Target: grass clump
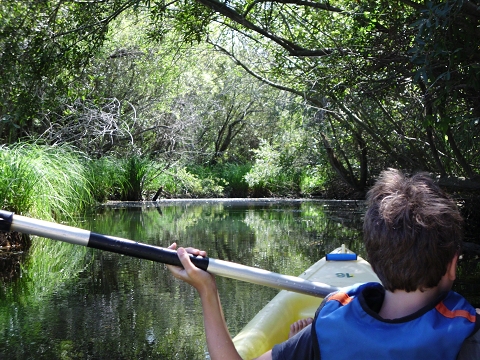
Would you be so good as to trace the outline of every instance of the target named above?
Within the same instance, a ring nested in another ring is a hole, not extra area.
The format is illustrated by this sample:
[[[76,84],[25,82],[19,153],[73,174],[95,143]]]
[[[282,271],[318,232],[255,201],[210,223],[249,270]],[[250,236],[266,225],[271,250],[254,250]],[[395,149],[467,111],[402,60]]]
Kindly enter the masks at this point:
[[[51,146],[24,143],[11,146],[0,146],[0,208],[21,214],[48,219],[70,216],[90,208],[95,204],[110,200],[133,201],[151,200],[157,192],[163,198],[195,198],[285,196],[305,196],[321,192],[325,184],[326,174],[322,168],[305,166],[300,163],[295,163],[293,158],[296,152],[282,150],[265,143],[256,151],[256,161],[252,164],[235,164],[227,163],[210,166],[193,165],[172,167],[136,153],[124,159],[109,156],[91,160],[84,154],[67,145]]]
[[[72,148],[66,145],[58,146],[46,146],[34,144],[20,144],[9,147],[4,146],[0,148],[0,199],[3,208],[21,214],[28,214],[42,218],[47,218],[68,216],[88,208],[94,201],[90,191],[90,184],[84,164],[85,160],[82,153],[77,152]]]
[[[37,183],[39,179],[34,170],[30,165],[28,158],[19,155],[19,151],[14,151],[3,146],[0,150],[0,199],[2,202],[1,208],[21,214],[28,213],[34,207],[35,201],[35,195]]]
[[[120,177],[118,169],[119,168],[118,161],[114,158],[107,156],[99,159],[85,161],[86,175],[89,181],[89,190],[94,200],[99,203],[102,203],[119,196],[120,190],[119,184],[121,183]]]
[[[152,171],[152,162],[147,158],[142,157],[139,155],[134,155],[122,161],[121,172],[119,177],[120,181],[119,185],[121,196],[121,200],[126,201],[135,201],[142,200],[144,187]]]

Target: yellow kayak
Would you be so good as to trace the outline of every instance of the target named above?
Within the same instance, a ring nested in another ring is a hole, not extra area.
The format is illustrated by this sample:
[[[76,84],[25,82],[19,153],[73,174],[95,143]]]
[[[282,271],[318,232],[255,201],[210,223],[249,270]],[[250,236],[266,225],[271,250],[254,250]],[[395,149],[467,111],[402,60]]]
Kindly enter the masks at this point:
[[[313,317],[323,298],[282,290],[238,333],[233,340],[236,348],[244,360],[254,359],[269,350],[276,344],[287,341],[290,325],[296,321],[304,318]],[[321,282],[336,287],[346,287],[354,284],[374,281],[379,282],[378,278],[367,261],[358,256],[355,260],[338,260],[344,254],[355,255],[343,246],[336,249],[313,265],[298,277],[313,281]],[[347,258],[352,256],[344,256]]]

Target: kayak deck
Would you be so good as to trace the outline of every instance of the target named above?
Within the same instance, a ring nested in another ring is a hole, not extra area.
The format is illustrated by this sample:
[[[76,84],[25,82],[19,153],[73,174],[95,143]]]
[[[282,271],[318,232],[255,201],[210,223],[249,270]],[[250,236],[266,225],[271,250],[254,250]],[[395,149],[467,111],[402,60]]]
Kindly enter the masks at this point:
[[[238,333],[233,340],[236,348],[244,360],[249,360],[257,357],[269,350],[276,344],[287,341],[290,325],[296,321],[304,318],[313,317],[323,298],[282,290]],[[313,265],[298,277],[308,280],[322,282],[335,287],[346,287],[354,284],[374,281],[380,282],[367,261],[360,257],[356,260],[342,261],[327,261],[325,257]],[[353,253],[343,247],[334,250],[330,254]]]

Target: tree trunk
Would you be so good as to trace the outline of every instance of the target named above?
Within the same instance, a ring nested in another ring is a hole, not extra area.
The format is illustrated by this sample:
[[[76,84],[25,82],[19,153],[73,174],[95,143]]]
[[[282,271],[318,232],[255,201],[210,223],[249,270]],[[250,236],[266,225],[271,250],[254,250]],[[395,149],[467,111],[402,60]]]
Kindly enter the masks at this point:
[[[340,162],[336,156],[332,148],[325,135],[321,131],[321,137],[322,135],[324,147],[327,153],[328,159],[330,164],[337,174],[344,182],[350,186],[356,191],[363,191],[363,189],[359,188],[357,182],[353,176]]]
[[[465,172],[469,178],[473,178],[475,175],[471,167],[467,162],[460,150],[459,150],[455,140],[450,126],[447,129],[446,135],[447,135],[450,146],[459,164]]]

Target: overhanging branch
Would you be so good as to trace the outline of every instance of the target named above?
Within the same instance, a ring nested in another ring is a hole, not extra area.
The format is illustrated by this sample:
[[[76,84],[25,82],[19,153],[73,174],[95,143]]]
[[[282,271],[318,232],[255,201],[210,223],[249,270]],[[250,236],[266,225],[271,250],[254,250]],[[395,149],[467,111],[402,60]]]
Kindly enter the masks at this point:
[[[209,41],[210,44],[214,46],[215,49],[225,54],[231,58],[237,65],[241,67],[249,74],[255,78],[268,85],[274,88],[285,91],[304,97],[304,93],[298,90],[278,84],[261,76],[252,70],[248,67],[233,54],[224,48],[220,46]]]
[[[234,9],[229,7],[223,2],[216,0],[196,0],[200,3],[223,16],[248,29],[251,30],[276,43],[286,50],[287,50],[290,56],[302,57],[306,56],[315,57],[327,56],[335,52],[342,52],[346,53],[349,51],[334,48],[314,49],[308,49],[298,45],[291,41],[273,34],[267,30],[254,24],[245,17],[245,15],[239,13]]]
[[[323,10],[340,13],[345,12],[342,9],[332,6],[327,3],[327,4],[316,2],[300,0],[274,0],[276,1],[268,0],[256,0],[249,5],[242,16],[246,16],[257,4],[264,3],[270,3],[274,2],[277,3],[290,4],[302,6],[306,7],[310,7]]]

